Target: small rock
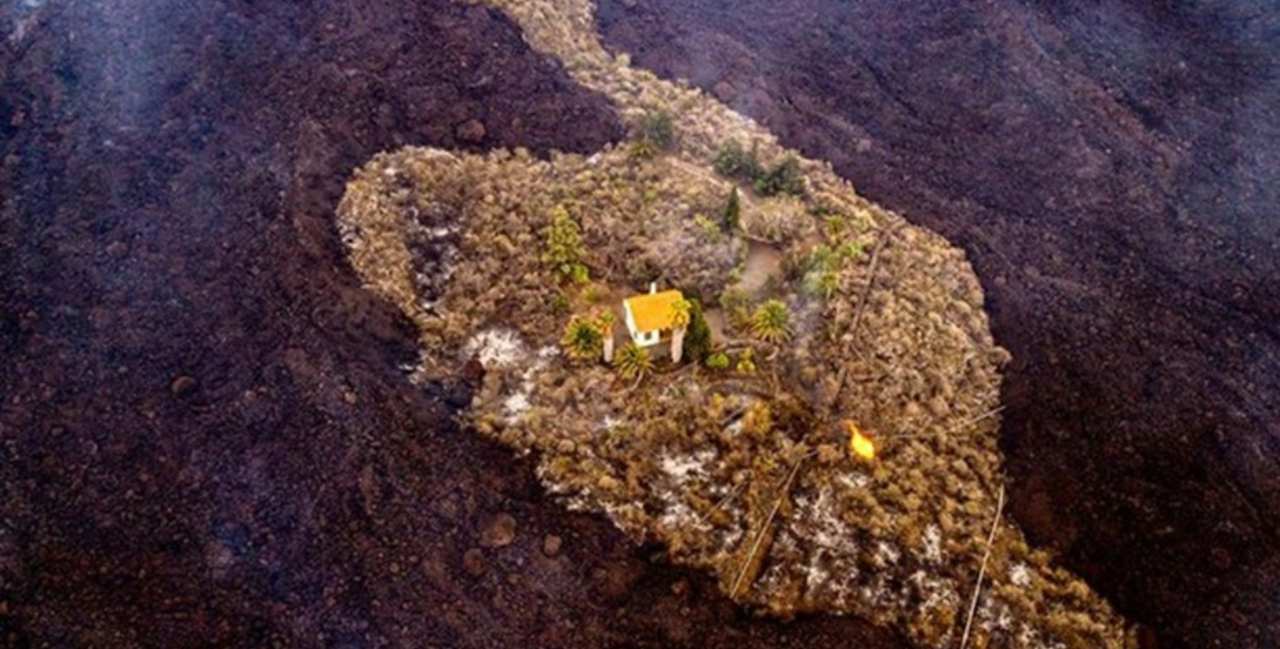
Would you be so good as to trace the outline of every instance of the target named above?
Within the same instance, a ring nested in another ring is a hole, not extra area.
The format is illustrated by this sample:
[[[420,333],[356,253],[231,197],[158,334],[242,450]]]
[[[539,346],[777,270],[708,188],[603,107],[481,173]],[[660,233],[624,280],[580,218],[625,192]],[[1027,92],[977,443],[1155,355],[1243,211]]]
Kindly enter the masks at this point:
[[[485,561],[483,552],[477,548],[473,548],[464,552],[463,559],[463,565],[465,570],[474,577],[481,577],[487,570],[487,565]]]
[[[552,557],[556,556],[560,552],[563,542],[560,536],[554,535],[548,535],[544,538],[543,551],[547,556]]]
[[[689,585],[687,581],[683,579],[681,579],[672,584],[671,589],[672,594],[679,597],[685,595],[689,589]]]
[[[504,547],[513,543],[516,533],[516,521],[511,515],[503,513],[492,518],[482,532],[480,542],[483,547]]]
[[[189,394],[195,390],[198,384],[196,380],[190,376],[182,375],[173,380],[170,387],[172,394],[176,396],[184,396]]]
[[[106,253],[112,257],[119,258],[124,256],[128,251],[128,245],[122,241],[114,241],[106,247]]]
[[[598,568],[592,572],[594,590],[600,596],[609,601],[616,601],[626,596],[639,578],[643,571],[643,565],[631,560],[612,561],[605,567]]]
[[[471,119],[462,123],[456,127],[455,132],[456,137],[465,142],[472,143],[479,143],[484,140],[487,132],[483,123],[476,119]]]

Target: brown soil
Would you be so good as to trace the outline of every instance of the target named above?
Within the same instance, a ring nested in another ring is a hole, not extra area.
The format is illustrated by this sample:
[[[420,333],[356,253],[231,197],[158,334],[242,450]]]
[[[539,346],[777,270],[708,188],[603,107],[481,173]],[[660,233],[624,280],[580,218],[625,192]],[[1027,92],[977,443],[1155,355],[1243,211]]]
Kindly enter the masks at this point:
[[[0,7],[0,413],[0,647],[506,647],[829,646],[902,647],[900,639],[851,619],[810,618],[788,625],[753,619],[723,598],[705,577],[652,562],[653,548],[634,548],[603,518],[568,514],[541,494],[528,463],[457,428],[450,413],[471,399],[468,383],[413,387],[397,367],[416,361],[415,331],[394,309],[358,286],[333,225],[333,211],[352,169],[380,151],[413,143],[474,150],[495,146],[591,151],[623,135],[603,98],[573,87],[557,64],[530,53],[511,23],[494,12],[441,2],[13,2]]]
[[[966,248],[984,284],[998,340],[1016,359],[1006,378],[1003,444],[1013,481],[1010,509],[1035,540],[1055,550],[1129,616],[1151,627],[1142,636],[1164,647],[1266,647],[1280,645],[1280,552],[1275,523],[1280,513],[1280,284],[1280,226],[1273,211],[1280,198],[1280,129],[1272,108],[1280,101],[1276,41],[1280,20],[1257,3],[1211,3],[1188,10],[1164,4],[1113,3],[1082,10],[1055,3],[915,3],[909,9],[896,2],[610,0],[602,3],[599,20],[607,43],[663,76],[686,78],[769,127],[787,145],[832,162],[867,197],[938,231]]]

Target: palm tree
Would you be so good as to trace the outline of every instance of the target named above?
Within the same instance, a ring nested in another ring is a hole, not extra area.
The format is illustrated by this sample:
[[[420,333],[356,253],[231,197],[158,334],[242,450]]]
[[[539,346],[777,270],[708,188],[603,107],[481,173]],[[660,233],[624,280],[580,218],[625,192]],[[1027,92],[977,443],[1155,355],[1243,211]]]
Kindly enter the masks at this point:
[[[603,359],[605,363],[611,363],[613,359],[614,343],[613,327],[615,322],[615,316],[610,310],[606,309],[598,313],[595,319],[597,327],[603,338]]]
[[[789,321],[790,315],[787,306],[779,300],[773,299],[765,302],[756,309],[751,320],[751,329],[756,337],[766,342],[776,343],[788,340],[792,336]]]
[[[672,311],[671,324],[673,333],[671,343],[671,355],[673,364],[678,364],[682,358],[684,337],[690,322],[691,303],[683,298],[674,302],[671,306]]]
[[[603,337],[596,324],[590,320],[576,316],[570,320],[566,328],[561,343],[569,356],[575,360],[583,360],[599,357],[602,347]]]
[[[643,378],[652,368],[652,362],[647,350],[631,342],[624,346],[615,360],[614,365],[622,376],[628,380]]]

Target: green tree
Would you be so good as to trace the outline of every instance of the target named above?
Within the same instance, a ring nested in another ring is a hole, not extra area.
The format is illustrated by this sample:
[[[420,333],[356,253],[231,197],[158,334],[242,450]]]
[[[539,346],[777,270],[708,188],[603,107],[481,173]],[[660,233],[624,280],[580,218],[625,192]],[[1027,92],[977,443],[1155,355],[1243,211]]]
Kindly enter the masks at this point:
[[[773,298],[763,303],[754,311],[751,321],[751,329],[755,336],[764,341],[774,343],[785,341],[791,337],[790,320],[790,313],[786,304]]]
[[[545,240],[542,260],[556,275],[560,281],[572,281],[576,283],[584,283],[590,279],[587,267],[582,262],[584,251],[580,228],[578,224],[563,206],[556,206],[552,211],[552,224],[543,230],[543,236]]]
[[[723,229],[727,232],[732,232],[741,228],[741,209],[739,193],[737,187],[733,187],[724,210],[722,223]]]
[[[700,362],[710,354],[713,343],[713,334],[704,316],[700,301],[690,298],[689,320],[684,342],[684,351],[693,362]]]

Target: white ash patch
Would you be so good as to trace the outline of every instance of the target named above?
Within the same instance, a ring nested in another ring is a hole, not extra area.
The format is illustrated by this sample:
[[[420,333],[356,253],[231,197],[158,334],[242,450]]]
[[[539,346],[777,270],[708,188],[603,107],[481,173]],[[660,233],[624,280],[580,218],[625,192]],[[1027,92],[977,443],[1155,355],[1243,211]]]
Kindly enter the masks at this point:
[[[1017,636],[1018,646],[1033,649],[1066,649],[1066,645],[1060,642],[1046,638],[1036,629],[1026,622],[1019,622],[1019,632]]]
[[[681,500],[676,500],[668,505],[659,519],[659,523],[667,529],[677,530],[694,529],[705,531],[710,529],[711,525],[705,521],[691,508]]]
[[[870,477],[864,474],[857,472],[850,472],[839,475],[836,479],[842,484],[852,490],[861,490],[866,488],[870,483]]]
[[[722,534],[720,544],[724,548],[732,548],[736,546],[738,542],[742,539],[745,533],[745,527],[738,525],[734,525],[730,530]]]
[[[1031,581],[1031,577],[1029,567],[1024,563],[1016,563],[1010,568],[1009,575],[1010,581],[1015,585],[1021,587],[1026,587],[1030,585]]]
[[[777,557],[793,555],[798,547],[795,537],[791,533],[783,532],[776,535],[770,548],[768,554],[770,558],[768,566],[760,575],[755,584],[754,589],[766,593],[777,592],[783,588],[790,579],[788,573],[791,562],[783,560],[777,560]]]
[[[974,616],[979,620],[978,627],[985,631],[989,634],[996,630],[1007,633],[1012,633],[1014,622],[1009,606],[991,596],[981,598],[981,603]]]
[[[480,362],[486,370],[510,367],[526,358],[527,352],[517,333],[513,331],[504,329],[491,329],[474,335],[464,346],[464,352],[467,357],[478,355]]]
[[[959,603],[960,598],[950,581],[925,572],[924,570],[918,570],[907,579],[915,587],[922,600],[919,610],[926,612],[936,608],[945,603],[955,605]]]
[[[796,527],[803,529],[811,543],[849,557],[856,555],[858,549],[854,541],[854,529],[840,517],[829,489],[820,489],[816,501],[808,496],[801,496],[796,499],[797,509],[803,513],[803,517]]]
[[[532,405],[532,396],[537,384],[537,375],[546,368],[550,361],[559,352],[553,347],[548,346],[539,349],[534,360],[522,373],[519,388],[505,399],[503,403],[508,424],[515,423]],[[517,338],[516,343],[519,347],[515,355],[519,358],[526,356]],[[482,363],[484,364],[482,351]]]
[[[517,419],[531,407],[528,393],[524,391],[518,391],[508,396],[503,402],[504,410],[509,421],[513,421]]]
[[[707,475],[706,465],[715,457],[715,452],[710,449],[705,449],[695,453],[682,455],[663,455],[659,463],[665,473],[670,476],[678,483],[682,483],[688,480],[691,475]]]
[[[661,469],[670,479],[670,486],[655,490],[655,495],[660,502],[664,504],[664,510],[659,519],[659,523],[669,529],[696,529],[704,531],[711,529],[711,525],[683,501],[687,490],[686,483],[708,475],[707,466],[715,457],[715,451],[711,449],[704,449],[694,453],[680,454],[664,454],[657,463]]]
[[[900,582],[895,586],[896,580],[891,573],[877,572],[871,583],[860,588],[859,593],[865,603],[874,607],[887,606],[891,608],[901,608],[905,607],[908,594],[908,586]]]
[[[805,578],[805,593],[808,598],[819,599],[822,591],[829,591],[832,598],[842,606],[854,595],[854,585],[859,574],[857,563],[858,547],[855,542],[855,530],[839,516],[832,489],[819,487],[816,499],[808,494],[796,497],[796,507],[801,516],[793,528],[801,535],[808,548],[806,563],[801,567]]]
[[[924,556],[928,562],[936,564],[941,563],[943,558],[942,553],[942,536],[940,528],[935,524],[930,524],[926,529],[923,536]]]
[[[901,552],[891,544],[883,541],[878,543],[875,554],[875,559],[883,565],[896,565],[901,557]]]

